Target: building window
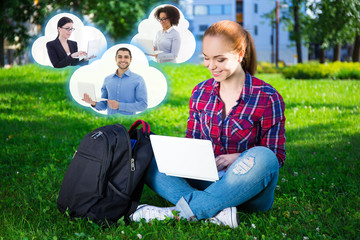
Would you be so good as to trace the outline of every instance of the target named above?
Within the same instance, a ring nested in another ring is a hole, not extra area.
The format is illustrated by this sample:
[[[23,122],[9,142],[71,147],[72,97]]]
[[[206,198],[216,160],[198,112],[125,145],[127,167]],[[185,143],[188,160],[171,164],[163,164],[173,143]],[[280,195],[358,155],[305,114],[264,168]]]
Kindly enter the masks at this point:
[[[229,4],[214,4],[210,5],[195,5],[193,9],[194,15],[200,16],[200,15],[204,16],[205,15],[219,16],[220,15],[231,15],[232,11],[232,6]]]
[[[256,2],[254,5],[254,13],[258,13],[258,4]]]
[[[254,35],[258,35],[258,26],[256,24],[254,27]]]
[[[208,27],[208,25],[199,25],[199,31],[206,31]]]
[[[208,9],[206,5],[195,5],[194,8],[194,15],[208,15]]]
[[[209,5],[209,15],[222,15],[222,5]]]
[[[225,4],[227,5],[223,5],[223,14],[226,15],[231,15],[232,11],[231,6],[230,4]]]

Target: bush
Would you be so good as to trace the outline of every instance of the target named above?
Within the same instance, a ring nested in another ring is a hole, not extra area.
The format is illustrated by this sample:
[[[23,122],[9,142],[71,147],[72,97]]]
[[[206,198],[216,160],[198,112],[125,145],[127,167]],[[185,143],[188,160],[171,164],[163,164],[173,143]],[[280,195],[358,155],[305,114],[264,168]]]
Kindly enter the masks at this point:
[[[285,78],[306,79],[323,79],[327,78],[336,79],[360,79],[360,63],[344,62],[336,62],[323,64],[313,63],[299,64],[285,68],[281,71]]]
[[[260,61],[257,65],[257,73],[280,73],[282,68],[284,68],[284,64],[283,62],[279,62],[279,68],[276,68],[275,64],[273,63],[266,62]]]
[[[348,63],[341,68],[340,69],[337,75],[337,78],[340,79],[360,79],[360,64],[358,63]]]

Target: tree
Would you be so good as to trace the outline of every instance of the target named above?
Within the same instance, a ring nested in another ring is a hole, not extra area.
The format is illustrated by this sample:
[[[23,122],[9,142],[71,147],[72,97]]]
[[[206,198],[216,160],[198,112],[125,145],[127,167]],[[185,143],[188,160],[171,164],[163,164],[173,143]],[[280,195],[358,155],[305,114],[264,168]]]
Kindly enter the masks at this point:
[[[288,12],[283,12],[281,15],[281,22],[284,23],[290,35],[290,40],[294,41],[295,43],[297,53],[298,63],[302,63],[302,45],[304,26],[304,22],[306,17],[304,13],[301,9],[305,9],[305,7],[307,0],[291,0],[290,3]],[[274,23],[275,15],[275,9],[264,15],[265,18],[271,19],[271,24],[273,27]],[[280,1],[280,6],[282,5],[282,1]]]
[[[353,36],[354,41],[353,48],[352,61],[355,62],[360,62],[360,2],[358,1],[351,1],[349,6],[351,13],[351,22],[352,28],[354,31],[354,38]]]
[[[317,43],[321,46],[320,49],[320,63],[325,63],[324,52],[325,49],[332,46],[334,54],[333,61],[340,61],[340,56],[341,44],[345,42],[350,42],[354,38],[356,31],[358,31],[359,18],[353,17],[360,13],[359,11],[353,9],[359,9],[359,4],[358,0],[324,0],[320,1],[316,1],[309,5],[309,9],[311,10],[315,17],[309,20],[307,27],[308,31],[307,32],[310,42]]]
[[[36,24],[43,20],[43,14],[42,9],[44,6],[40,4],[35,4],[33,0],[2,0],[0,7],[0,22],[1,20],[0,29],[0,67],[3,67],[5,62],[4,55],[4,45],[6,40],[11,44],[18,46],[16,50],[15,55],[19,55],[27,46],[30,38],[29,29],[29,23],[34,23]]]
[[[291,34],[291,38],[295,39],[297,52],[298,63],[302,63],[302,58],[301,39],[302,39],[301,34],[302,34],[301,31],[300,12],[300,6],[303,1],[301,0],[293,0],[292,3],[293,14],[294,22],[294,27],[293,34]]]
[[[357,35],[355,37],[353,50],[352,59],[353,62],[360,62],[360,33],[357,33]]]

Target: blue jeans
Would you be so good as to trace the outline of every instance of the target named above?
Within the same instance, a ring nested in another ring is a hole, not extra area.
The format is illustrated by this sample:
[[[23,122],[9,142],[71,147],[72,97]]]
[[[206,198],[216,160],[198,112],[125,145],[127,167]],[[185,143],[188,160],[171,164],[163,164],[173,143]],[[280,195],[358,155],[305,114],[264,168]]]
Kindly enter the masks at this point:
[[[146,184],[153,190],[161,196],[176,205],[176,209],[181,217],[188,219],[202,219],[211,218],[224,208],[237,206],[241,209],[247,211],[266,211],[271,208],[274,200],[274,192],[277,183],[279,171],[279,166],[277,158],[273,151],[264,147],[254,147],[240,154],[240,155],[217,182],[212,182],[197,180],[193,180],[170,176],[158,171],[155,159],[152,161],[146,174]]]

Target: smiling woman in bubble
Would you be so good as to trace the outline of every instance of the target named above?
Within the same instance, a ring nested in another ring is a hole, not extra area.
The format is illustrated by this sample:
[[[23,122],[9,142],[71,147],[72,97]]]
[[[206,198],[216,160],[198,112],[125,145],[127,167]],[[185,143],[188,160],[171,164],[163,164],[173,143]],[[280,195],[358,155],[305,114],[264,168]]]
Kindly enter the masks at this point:
[[[83,65],[88,63],[88,60],[92,58],[87,58],[87,53],[83,51],[78,51],[77,42],[69,40],[70,37],[75,28],[73,28],[73,20],[67,17],[62,17],[58,22],[57,26],[58,34],[55,40],[48,42],[46,45],[49,57],[52,64],[55,68],[63,68],[68,66]]]
[[[159,8],[155,13],[155,17],[160,23],[162,27],[162,30],[158,31],[155,38],[154,46],[154,50],[161,51],[161,53],[155,55],[157,62],[163,63],[166,62],[176,62],[176,59],[179,53],[181,40],[179,32],[172,26],[178,26],[180,17],[180,13],[178,9],[169,5],[164,7]]]

